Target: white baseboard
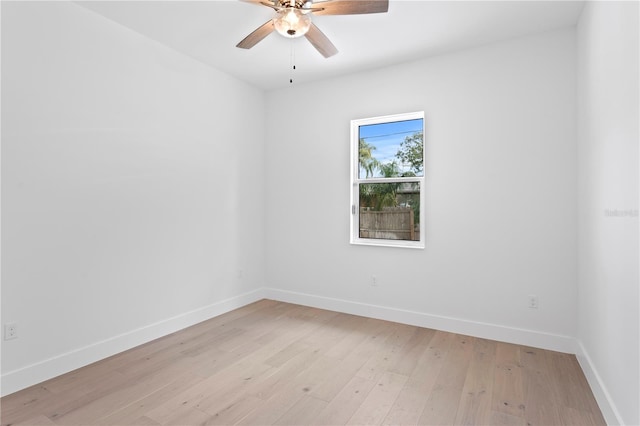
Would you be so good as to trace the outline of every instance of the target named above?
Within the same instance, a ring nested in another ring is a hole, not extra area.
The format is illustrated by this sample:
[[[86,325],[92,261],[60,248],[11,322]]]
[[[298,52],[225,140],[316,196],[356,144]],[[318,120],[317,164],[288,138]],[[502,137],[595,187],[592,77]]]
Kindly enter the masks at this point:
[[[623,425],[624,423],[621,418],[610,395],[607,390],[581,341],[576,339],[576,357],[583,371],[605,420],[608,425]]]
[[[4,374],[0,378],[2,386],[0,395],[4,396],[108,357],[206,320],[265,298],[262,288],[254,291],[230,298],[131,331],[57,356]]]
[[[457,318],[435,315],[419,312],[368,304],[295,292],[266,288],[264,292],[265,297],[270,299],[340,312],[390,321],[455,333],[505,342],[524,345],[567,353],[575,353],[575,339],[572,337],[487,323],[477,322]]]

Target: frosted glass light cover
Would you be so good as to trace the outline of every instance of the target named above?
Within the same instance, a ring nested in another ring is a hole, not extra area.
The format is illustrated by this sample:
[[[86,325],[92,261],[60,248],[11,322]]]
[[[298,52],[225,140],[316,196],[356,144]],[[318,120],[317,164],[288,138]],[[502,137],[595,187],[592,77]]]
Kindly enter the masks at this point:
[[[308,32],[311,24],[311,20],[309,16],[303,13],[298,9],[290,7],[281,10],[277,12],[278,16],[273,21],[276,31],[282,35],[289,38],[294,38],[302,36]]]

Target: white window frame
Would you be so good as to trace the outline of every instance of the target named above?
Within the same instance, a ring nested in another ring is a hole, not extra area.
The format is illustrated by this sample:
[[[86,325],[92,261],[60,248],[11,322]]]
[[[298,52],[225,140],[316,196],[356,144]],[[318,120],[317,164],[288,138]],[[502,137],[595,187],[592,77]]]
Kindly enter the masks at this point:
[[[422,177],[359,178],[359,130],[360,126],[418,119],[422,119],[423,127],[423,166],[425,163],[425,154],[424,111],[375,117],[351,120],[351,191],[350,244],[359,245],[413,248],[424,249],[425,245],[425,223],[424,219],[425,201],[425,180],[426,168],[423,167]],[[360,238],[360,225],[359,185],[365,183],[405,183],[408,182],[418,182],[420,189],[420,223],[419,227],[420,237],[419,241],[364,238]]]

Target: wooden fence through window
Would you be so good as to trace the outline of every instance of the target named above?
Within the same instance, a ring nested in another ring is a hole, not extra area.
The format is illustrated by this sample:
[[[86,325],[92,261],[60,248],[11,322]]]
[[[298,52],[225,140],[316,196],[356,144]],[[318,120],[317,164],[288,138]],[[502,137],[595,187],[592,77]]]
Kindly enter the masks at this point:
[[[360,208],[360,238],[386,239],[395,240],[408,240],[415,241],[419,240],[419,232],[416,232],[414,221],[414,213],[412,208],[408,207],[386,207],[380,211],[371,209],[367,207]]]

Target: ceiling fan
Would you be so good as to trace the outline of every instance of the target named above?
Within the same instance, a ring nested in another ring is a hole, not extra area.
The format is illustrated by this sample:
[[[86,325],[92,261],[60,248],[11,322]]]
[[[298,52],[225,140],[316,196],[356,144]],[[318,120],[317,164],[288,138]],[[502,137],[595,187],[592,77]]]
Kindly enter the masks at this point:
[[[294,38],[304,36],[326,59],[338,53],[337,49],[326,36],[311,20],[310,15],[339,15],[383,13],[388,11],[388,0],[320,0],[316,1],[310,0],[241,0],[247,2],[268,7],[276,10],[276,16],[255,30],[236,45],[240,48],[250,49],[274,31],[288,38]]]

